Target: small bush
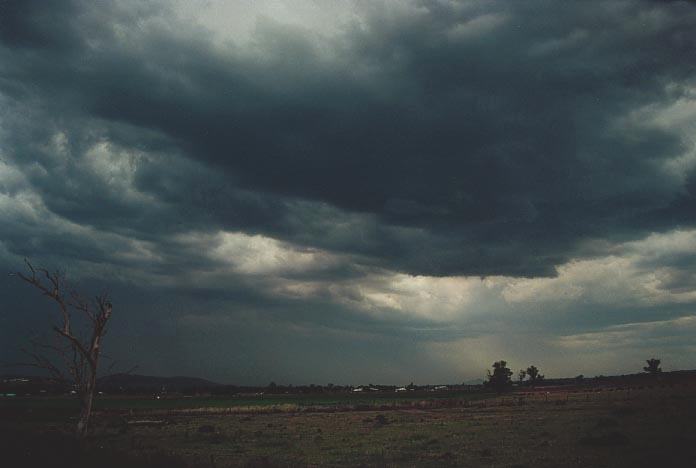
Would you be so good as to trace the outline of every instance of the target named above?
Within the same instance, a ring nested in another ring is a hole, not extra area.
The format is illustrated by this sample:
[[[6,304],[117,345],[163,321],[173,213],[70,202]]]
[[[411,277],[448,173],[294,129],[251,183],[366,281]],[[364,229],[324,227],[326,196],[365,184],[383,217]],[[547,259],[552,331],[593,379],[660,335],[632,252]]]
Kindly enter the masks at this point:
[[[385,415],[381,414],[377,414],[374,419],[376,427],[377,426],[382,426],[388,424],[389,422]]]

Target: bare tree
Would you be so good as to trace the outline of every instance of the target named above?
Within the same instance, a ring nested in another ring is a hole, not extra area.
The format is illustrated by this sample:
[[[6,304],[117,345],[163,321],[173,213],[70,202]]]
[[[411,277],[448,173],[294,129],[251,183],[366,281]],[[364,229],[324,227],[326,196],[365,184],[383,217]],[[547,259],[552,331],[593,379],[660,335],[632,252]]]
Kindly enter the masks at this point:
[[[56,339],[55,344],[41,343],[35,342],[32,351],[26,351],[34,362],[29,364],[49,371],[58,379],[72,383],[80,403],[80,411],[77,427],[77,436],[82,437],[87,433],[97,381],[97,374],[100,358],[102,340],[106,332],[106,326],[112,314],[112,306],[106,293],[101,293],[92,300],[88,300],[68,286],[64,273],[59,271],[51,272],[43,268],[36,268],[26,259],[27,273],[17,272],[17,276],[43,293],[57,304],[60,313],[59,320],[52,326]],[[50,351],[54,357],[48,357],[42,351]],[[80,314],[83,320],[73,317],[73,313]],[[62,364],[54,363],[57,358]]]

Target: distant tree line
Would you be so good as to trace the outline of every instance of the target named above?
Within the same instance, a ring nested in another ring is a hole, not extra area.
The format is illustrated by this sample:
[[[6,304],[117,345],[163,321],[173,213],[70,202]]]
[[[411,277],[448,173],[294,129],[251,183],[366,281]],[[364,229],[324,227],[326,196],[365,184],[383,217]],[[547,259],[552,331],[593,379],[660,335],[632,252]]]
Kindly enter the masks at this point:
[[[485,386],[499,392],[510,390],[514,385],[512,380],[513,372],[507,365],[505,359],[492,363],[492,370],[487,370],[487,379],[484,383]],[[539,385],[545,382],[545,377],[534,364],[517,372],[518,385],[534,387]],[[647,366],[642,368],[646,373],[653,376],[659,374],[663,371],[660,366],[662,360],[655,358],[646,359]],[[569,379],[554,379],[549,384],[566,384]],[[574,378],[575,383],[581,383],[586,380],[582,374]],[[602,375],[594,378],[595,381],[604,377]]]

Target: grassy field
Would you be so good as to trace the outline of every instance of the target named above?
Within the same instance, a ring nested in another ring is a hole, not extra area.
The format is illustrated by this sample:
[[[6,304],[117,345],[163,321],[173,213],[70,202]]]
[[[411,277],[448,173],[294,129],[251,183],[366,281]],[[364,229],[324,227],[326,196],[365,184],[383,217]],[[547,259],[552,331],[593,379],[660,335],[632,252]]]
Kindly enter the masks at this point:
[[[471,400],[461,398],[398,401],[379,399],[367,403],[313,400],[256,404],[229,405],[229,400],[202,399],[187,406],[160,406],[162,401],[122,399],[118,405],[110,399],[103,401],[90,439],[81,445],[65,436],[66,426],[55,417],[67,409],[35,399],[35,405],[2,402],[1,407],[2,454],[19,460],[17,466],[94,466],[98,459],[100,466],[192,466],[211,467],[240,466],[411,466],[572,467],[696,466],[696,394],[693,387],[634,390],[520,395]]]
[[[207,407],[205,408],[258,407],[292,405],[304,408],[311,407],[328,407],[396,405],[405,402],[427,400],[436,401],[441,400],[472,401],[491,397],[487,394],[455,392],[440,393],[428,392],[413,392],[406,394],[382,393],[360,394],[326,394],[304,395],[291,394],[287,395],[266,395],[262,397],[167,397],[160,399],[143,397],[97,396],[94,407],[98,410],[113,410],[130,409],[141,410],[158,409],[162,410]],[[0,409],[25,408],[60,409],[77,409],[77,401],[72,397],[30,397],[0,398]]]

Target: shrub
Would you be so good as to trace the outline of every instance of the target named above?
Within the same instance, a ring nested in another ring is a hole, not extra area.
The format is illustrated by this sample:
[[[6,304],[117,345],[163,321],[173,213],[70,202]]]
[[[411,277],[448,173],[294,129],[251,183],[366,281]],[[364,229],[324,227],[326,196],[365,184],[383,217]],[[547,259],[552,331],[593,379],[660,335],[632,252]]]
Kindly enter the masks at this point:
[[[377,426],[382,426],[388,424],[389,421],[388,420],[385,415],[381,414],[377,414],[374,419],[376,427]]]

